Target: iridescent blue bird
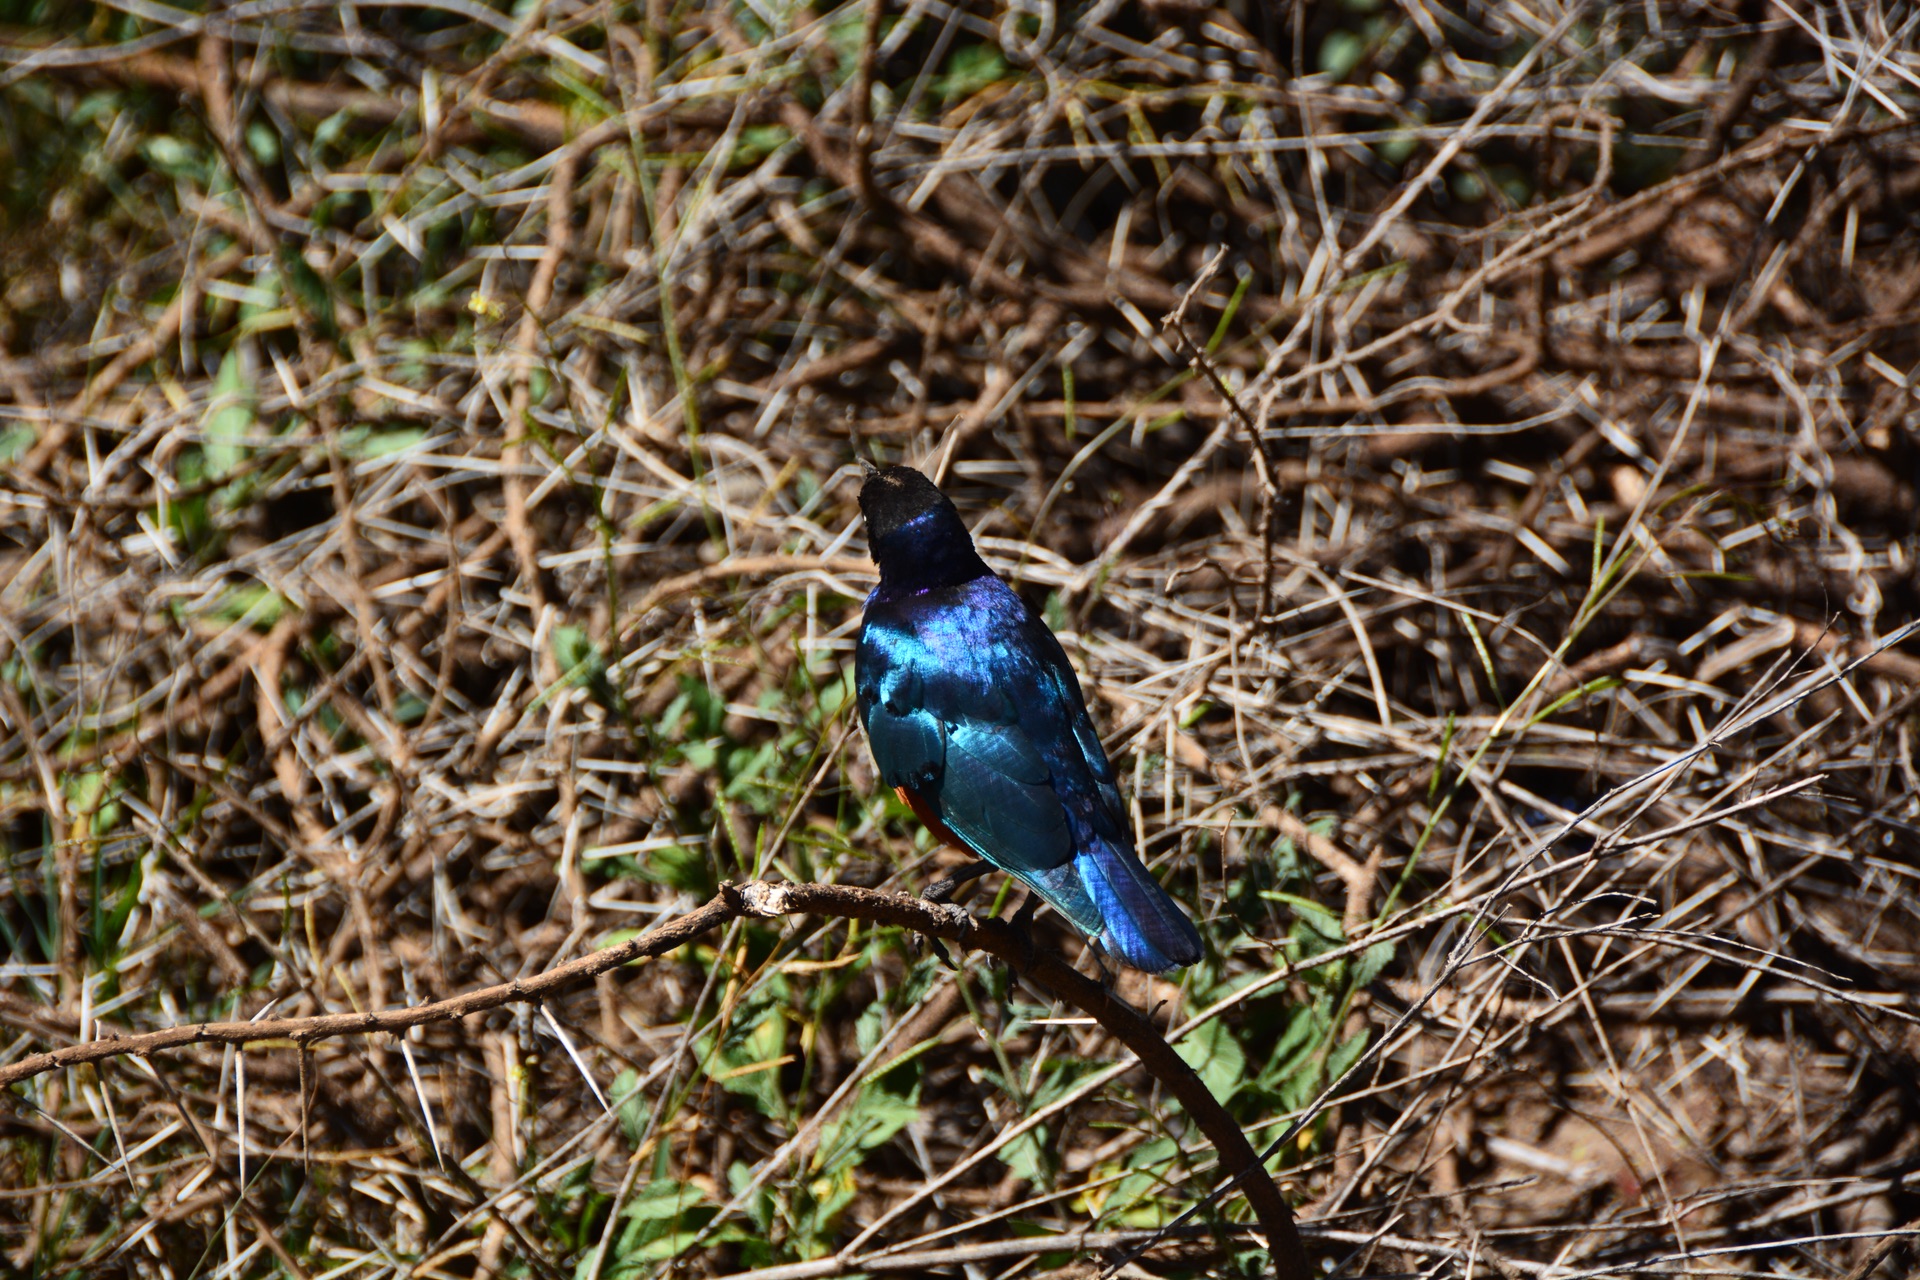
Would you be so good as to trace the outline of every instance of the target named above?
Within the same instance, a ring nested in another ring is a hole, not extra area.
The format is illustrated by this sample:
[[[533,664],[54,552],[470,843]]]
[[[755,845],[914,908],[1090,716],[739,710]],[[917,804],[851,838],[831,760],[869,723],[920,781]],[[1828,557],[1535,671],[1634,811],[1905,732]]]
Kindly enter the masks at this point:
[[[859,499],[881,582],[867,599],[855,657],[857,704],[881,776],[941,839],[982,859],[953,877],[960,882],[995,868],[1016,877],[1085,934],[1135,968],[1160,973],[1197,962],[1203,952],[1196,928],[1137,857],[1114,772],[1090,719],[1075,675],[1056,637],[981,559],[955,507],[925,476],[907,466],[869,468]]]

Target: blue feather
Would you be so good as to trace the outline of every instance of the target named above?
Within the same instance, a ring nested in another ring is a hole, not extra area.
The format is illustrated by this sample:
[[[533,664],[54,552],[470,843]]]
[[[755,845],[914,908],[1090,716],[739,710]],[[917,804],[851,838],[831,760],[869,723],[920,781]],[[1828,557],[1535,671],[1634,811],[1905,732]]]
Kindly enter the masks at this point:
[[[1081,930],[1136,968],[1160,973],[1196,962],[1203,953],[1198,931],[1138,859],[1113,770],[1099,741],[1070,664],[1055,637],[978,557],[952,506],[916,473],[889,467],[880,477],[903,472],[933,497],[905,516],[870,504],[871,478],[861,495],[883,581],[868,599],[856,652],[857,705],[884,783],[908,790],[978,857],[1019,879]]]

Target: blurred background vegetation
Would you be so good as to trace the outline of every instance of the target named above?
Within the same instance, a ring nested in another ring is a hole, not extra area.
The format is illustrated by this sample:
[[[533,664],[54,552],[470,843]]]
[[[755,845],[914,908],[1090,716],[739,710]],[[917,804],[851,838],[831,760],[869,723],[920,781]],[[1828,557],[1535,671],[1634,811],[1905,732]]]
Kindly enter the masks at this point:
[[[1143,854],[1203,926],[1208,958],[1171,982],[1122,977],[1264,1150],[1327,1266],[1347,1275],[1841,1274],[1885,1258],[1920,1207],[1917,646],[1920,442],[1920,13],[1882,1],[1063,0],[207,2],[0,0],[0,1066],[61,1043],[191,1022],[396,1007],[539,971],[688,910],[726,878],[808,878],[916,891],[953,861],[875,781],[849,707],[850,641],[871,576],[854,506],[856,450],[937,473],[1000,568],[1063,635],[1125,782]],[[751,923],[553,1002],[374,1040],[185,1051],[35,1077],[0,1112],[0,1269],[24,1276],[595,1277],[1093,1274],[1131,1246],[1149,1274],[1252,1274],[1266,1258],[1198,1131],[1094,1025],[984,963],[949,971],[896,932],[822,920]],[[1041,945],[1081,946],[1047,915]],[[996,877],[972,907],[1009,908]]]

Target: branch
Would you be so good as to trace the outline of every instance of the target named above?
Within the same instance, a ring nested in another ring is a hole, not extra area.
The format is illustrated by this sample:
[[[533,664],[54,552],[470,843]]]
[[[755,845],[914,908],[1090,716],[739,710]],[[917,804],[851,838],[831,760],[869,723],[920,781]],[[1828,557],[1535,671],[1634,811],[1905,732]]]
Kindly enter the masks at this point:
[[[425,1024],[450,1021],[506,1005],[539,1002],[581,982],[637,960],[662,956],[736,918],[808,914],[865,920],[906,929],[990,954],[1086,1013],[1135,1054],[1149,1073],[1172,1092],[1217,1150],[1222,1166],[1243,1189],[1268,1241],[1278,1280],[1310,1280],[1309,1264],[1289,1207],[1246,1137],[1197,1075],[1146,1017],[1106,987],[1078,972],[1060,954],[1033,953],[1029,939],[1004,921],[975,919],[963,911],[904,896],[844,885],[752,882],[726,885],[705,905],[640,937],[585,955],[532,978],[516,980],[428,1004],[379,1012],[186,1025],[138,1035],[112,1035],[28,1057],[0,1069],[0,1088],[64,1067],[203,1044],[236,1044],[286,1038],[302,1045],[341,1036],[399,1032]]]

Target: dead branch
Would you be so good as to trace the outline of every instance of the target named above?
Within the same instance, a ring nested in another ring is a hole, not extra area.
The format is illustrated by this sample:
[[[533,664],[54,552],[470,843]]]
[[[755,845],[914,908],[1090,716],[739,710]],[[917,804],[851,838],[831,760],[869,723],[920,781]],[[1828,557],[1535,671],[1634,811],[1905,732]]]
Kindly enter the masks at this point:
[[[725,885],[708,904],[636,938],[589,954],[537,975],[413,1007],[353,1014],[186,1025],[138,1035],[110,1035],[25,1058],[0,1070],[0,1089],[58,1069],[127,1056],[146,1056],[200,1044],[238,1045],[266,1040],[292,1040],[303,1048],[321,1040],[350,1035],[396,1034],[417,1026],[450,1021],[513,1004],[536,1004],[592,977],[637,961],[660,957],[734,919],[814,915],[873,921],[987,953],[1086,1013],[1136,1055],[1149,1073],[1173,1092],[1220,1154],[1223,1169],[1242,1186],[1268,1239],[1278,1280],[1308,1280],[1312,1273],[1288,1205],[1243,1132],[1151,1022],[1108,987],[1079,973],[1059,953],[1034,952],[1030,940],[999,919],[980,919],[915,898],[843,885],[754,882]]]

